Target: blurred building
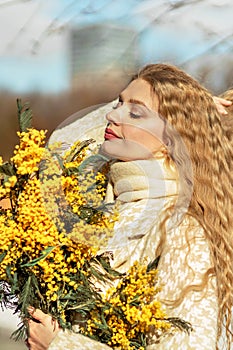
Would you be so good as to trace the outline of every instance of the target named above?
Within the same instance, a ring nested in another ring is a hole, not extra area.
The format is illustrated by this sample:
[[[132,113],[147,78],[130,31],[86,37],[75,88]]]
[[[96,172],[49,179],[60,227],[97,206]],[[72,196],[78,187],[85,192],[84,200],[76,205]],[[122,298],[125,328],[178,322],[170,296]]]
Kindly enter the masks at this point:
[[[121,83],[123,81],[128,81],[130,76],[134,73],[137,66],[137,49],[136,34],[134,30],[128,27],[122,26],[114,26],[110,24],[97,24],[89,26],[72,28],[70,31],[70,66],[71,86],[75,89],[85,84],[85,86],[92,85],[97,83],[106,87]]]

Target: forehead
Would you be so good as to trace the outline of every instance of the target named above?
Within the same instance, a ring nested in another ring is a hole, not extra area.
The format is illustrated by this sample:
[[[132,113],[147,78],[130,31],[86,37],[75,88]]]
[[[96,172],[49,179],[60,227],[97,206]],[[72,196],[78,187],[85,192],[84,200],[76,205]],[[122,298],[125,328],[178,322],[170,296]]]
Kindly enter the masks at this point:
[[[158,111],[158,100],[157,96],[153,93],[151,86],[148,82],[140,78],[133,81],[127,86],[125,90],[122,91],[121,96],[124,102],[130,102],[130,100],[133,100],[138,101],[143,103],[150,109]]]

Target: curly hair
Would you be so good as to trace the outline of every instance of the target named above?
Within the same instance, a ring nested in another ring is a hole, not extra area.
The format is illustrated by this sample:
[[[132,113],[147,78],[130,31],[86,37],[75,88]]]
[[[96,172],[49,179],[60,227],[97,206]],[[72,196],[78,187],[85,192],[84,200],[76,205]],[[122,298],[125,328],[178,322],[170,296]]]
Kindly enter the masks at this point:
[[[218,308],[218,338],[223,332],[226,334],[228,350],[233,339],[231,325],[233,298],[233,219],[232,211],[233,205],[233,193],[232,189],[233,179],[232,165],[233,153],[229,130],[223,127],[221,120],[211,94],[194,79],[178,68],[167,64],[150,64],[143,68],[133,79],[141,78],[151,84],[152,92],[156,94],[159,100],[159,114],[165,120],[167,132],[170,142],[167,147],[171,157],[179,169],[179,174],[182,174],[182,201],[189,201],[188,214],[196,219],[203,228],[209,246],[217,282]],[[188,152],[192,170],[187,165],[187,155],[172,137],[169,131],[169,125],[176,130]]]
[[[230,106],[226,107],[225,108],[228,114],[227,116],[222,116],[222,124],[225,130],[227,136],[232,145],[233,143],[233,88],[231,88],[220,95],[219,97],[226,99],[232,102],[232,103]]]

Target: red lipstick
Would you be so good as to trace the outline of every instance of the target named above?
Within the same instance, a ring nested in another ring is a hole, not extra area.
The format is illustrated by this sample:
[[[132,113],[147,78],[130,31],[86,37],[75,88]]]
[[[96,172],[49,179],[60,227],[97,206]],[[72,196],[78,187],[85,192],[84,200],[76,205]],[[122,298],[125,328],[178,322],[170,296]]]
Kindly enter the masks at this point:
[[[105,130],[105,134],[104,136],[105,140],[109,140],[113,139],[120,138],[114,131],[109,128],[106,128]]]

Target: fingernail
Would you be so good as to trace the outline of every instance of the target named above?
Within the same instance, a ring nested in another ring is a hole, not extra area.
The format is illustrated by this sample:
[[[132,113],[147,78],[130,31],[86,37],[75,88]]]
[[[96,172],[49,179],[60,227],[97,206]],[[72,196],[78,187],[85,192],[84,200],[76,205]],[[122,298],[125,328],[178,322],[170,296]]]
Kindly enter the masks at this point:
[[[35,310],[35,308],[31,306],[30,306],[27,308],[29,313],[33,313]]]

